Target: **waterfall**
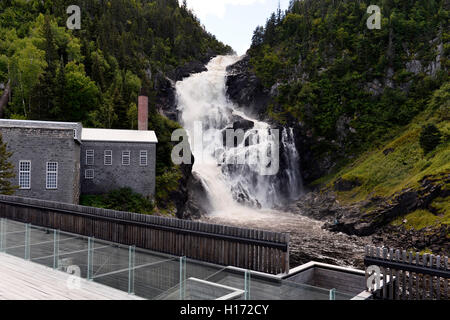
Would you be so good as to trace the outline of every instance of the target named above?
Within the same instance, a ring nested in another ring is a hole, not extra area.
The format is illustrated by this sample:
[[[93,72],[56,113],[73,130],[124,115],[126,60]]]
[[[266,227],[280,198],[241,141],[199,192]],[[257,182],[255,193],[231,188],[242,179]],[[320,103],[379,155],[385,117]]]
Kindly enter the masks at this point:
[[[195,160],[193,170],[201,179],[208,193],[215,211],[242,210],[243,206],[261,208],[272,208],[297,197],[301,191],[301,184],[299,164],[300,158],[295,146],[293,130],[284,128],[279,132],[268,124],[249,117],[226,98],[226,67],[238,61],[240,57],[232,56],[218,56],[210,61],[205,72],[192,75],[176,84],[178,108],[180,115],[180,122],[187,131]],[[231,136],[231,146],[227,131],[236,133],[237,137]]]
[[[297,200],[299,196],[303,191],[303,183],[301,178],[300,165],[300,156],[295,145],[294,133],[293,128],[284,128],[282,136],[282,142],[284,149],[284,155],[287,164],[284,172],[287,178],[287,187],[288,185],[287,199],[290,201]]]

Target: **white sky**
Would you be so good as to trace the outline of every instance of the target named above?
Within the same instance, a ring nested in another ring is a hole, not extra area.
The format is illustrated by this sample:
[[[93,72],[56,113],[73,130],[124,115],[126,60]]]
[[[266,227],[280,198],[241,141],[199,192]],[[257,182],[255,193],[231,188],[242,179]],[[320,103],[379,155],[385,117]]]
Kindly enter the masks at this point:
[[[192,9],[196,15],[205,26],[208,31],[216,36],[221,41],[231,46],[239,54],[244,54],[250,46],[253,32],[258,25],[264,25],[272,12],[276,11],[278,4],[278,0],[187,0],[188,8]],[[283,11],[289,6],[289,0],[281,0],[280,3]],[[183,1],[179,0],[180,4]]]

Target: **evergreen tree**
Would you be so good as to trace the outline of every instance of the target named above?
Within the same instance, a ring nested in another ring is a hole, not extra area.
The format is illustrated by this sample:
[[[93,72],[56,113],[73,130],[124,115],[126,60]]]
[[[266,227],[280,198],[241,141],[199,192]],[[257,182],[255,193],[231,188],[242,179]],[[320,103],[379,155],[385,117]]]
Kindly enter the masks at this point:
[[[7,152],[7,144],[3,142],[3,138],[0,133],[0,194],[9,195],[13,195],[15,191],[18,187],[13,185],[11,182],[11,179],[15,178],[14,166],[10,161],[9,163],[9,159],[12,155],[12,152]]]

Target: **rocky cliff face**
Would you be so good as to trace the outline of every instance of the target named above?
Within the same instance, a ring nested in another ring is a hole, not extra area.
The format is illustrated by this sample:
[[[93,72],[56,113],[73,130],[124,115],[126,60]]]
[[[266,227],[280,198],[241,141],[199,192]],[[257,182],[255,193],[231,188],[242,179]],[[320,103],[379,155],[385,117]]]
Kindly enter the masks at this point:
[[[228,75],[226,84],[227,86],[227,93],[230,100],[240,107],[244,108],[260,119],[264,119],[266,115],[267,106],[270,99],[270,91],[265,89],[255,74],[251,69],[249,56],[244,56],[244,58],[227,68]]]
[[[354,189],[354,182],[348,182],[342,181],[334,186],[335,190],[328,190],[324,192],[312,192],[305,195],[298,201],[284,209],[288,211],[308,216],[321,221],[325,221],[324,228],[331,231],[344,233],[349,235],[364,236],[371,236],[375,243],[396,247],[400,246],[404,248],[419,250],[430,249],[435,253],[448,252],[450,248],[450,226],[444,225],[430,226],[420,230],[408,229],[403,225],[394,226],[390,223],[397,218],[420,209],[435,211],[432,205],[433,201],[438,198],[445,198],[450,196],[450,190],[446,186],[450,181],[450,175],[441,176],[431,176],[423,179],[420,187],[402,190],[390,198],[374,198],[367,201],[355,203],[351,205],[343,205],[339,203],[335,191]]]

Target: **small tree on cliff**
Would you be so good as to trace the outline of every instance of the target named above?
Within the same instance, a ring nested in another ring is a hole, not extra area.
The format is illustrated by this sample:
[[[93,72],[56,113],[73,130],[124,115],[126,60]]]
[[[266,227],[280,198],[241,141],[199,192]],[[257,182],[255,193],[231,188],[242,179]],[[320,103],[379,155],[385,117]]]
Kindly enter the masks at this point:
[[[442,135],[437,127],[433,124],[429,124],[429,125],[423,127],[422,130],[420,137],[420,144],[425,153],[426,154],[432,151],[439,145],[441,141]]]
[[[0,194],[8,195],[12,195],[18,187],[11,184],[11,180],[15,177],[14,169],[14,165],[10,162],[9,163],[9,159],[12,155],[12,152],[7,152],[7,144],[3,142],[3,138],[0,133]]]

